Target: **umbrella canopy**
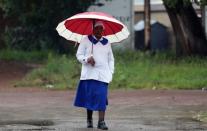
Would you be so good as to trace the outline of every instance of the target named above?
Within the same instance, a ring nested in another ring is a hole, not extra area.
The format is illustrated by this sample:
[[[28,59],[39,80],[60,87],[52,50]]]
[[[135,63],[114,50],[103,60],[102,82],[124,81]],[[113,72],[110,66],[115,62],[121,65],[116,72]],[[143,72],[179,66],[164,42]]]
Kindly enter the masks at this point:
[[[69,18],[60,23],[59,24],[56,29],[58,31],[59,35],[67,39],[68,40],[74,41],[80,43],[84,36],[89,35],[91,35],[93,31],[93,26],[96,21],[100,21],[104,24],[105,30],[104,28],[103,36],[108,39],[111,43],[119,42],[125,39],[129,36],[129,32],[126,26],[122,23],[110,15],[105,13],[99,12],[83,12],[85,13],[80,13]]]

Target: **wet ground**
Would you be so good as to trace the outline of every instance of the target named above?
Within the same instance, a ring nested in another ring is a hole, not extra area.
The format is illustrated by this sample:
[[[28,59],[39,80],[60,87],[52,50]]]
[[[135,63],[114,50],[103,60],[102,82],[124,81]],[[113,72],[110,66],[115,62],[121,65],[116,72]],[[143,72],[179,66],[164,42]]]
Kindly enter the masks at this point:
[[[118,90],[114,91],[110,91],[109,98],[109,104],[106,117],[106,122],[110,129],[110,131],[207,131],[207,124],[196,120],[194,117],[201,112],[207,110],[207,92],[199,91],[165,91],[160,90],[156,91],[148,90]],[[52,130],[59,131],[98,131],[96,128],[92,129],[86,129],[85,110],[73,107],[72,105],[75,92],[73,91],[52,91],[37,89],[21,89],[1,89],[0,94],[0,131],[37,131],[35,130],[48,131]],[[94,117],[94,126],[97,122],[97,115],[95,112]]]

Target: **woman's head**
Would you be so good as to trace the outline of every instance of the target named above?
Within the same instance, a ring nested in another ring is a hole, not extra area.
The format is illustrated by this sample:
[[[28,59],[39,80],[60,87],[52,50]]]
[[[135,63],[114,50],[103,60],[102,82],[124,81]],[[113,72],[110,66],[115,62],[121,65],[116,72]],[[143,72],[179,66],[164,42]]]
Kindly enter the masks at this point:
[[[98,39],[100,39],[102,37],[104,29],[105,29],[103,22],[99,21],[96,21],[93,28],[93,35]]]

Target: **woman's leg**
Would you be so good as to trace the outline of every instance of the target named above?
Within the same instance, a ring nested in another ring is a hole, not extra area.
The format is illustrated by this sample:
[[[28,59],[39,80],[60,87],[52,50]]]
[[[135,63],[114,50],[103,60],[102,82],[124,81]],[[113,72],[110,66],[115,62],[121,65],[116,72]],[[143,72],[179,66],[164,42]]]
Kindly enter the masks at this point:
[[[88,110],[87,108],[87,120],[92,120],[93,119],[92,114],[93,116],[93,111],[92,110]]]
[[[87,127],[89,128],[93,128],[93,116],[92,118],[93,115],[93,111],[92,110],[88,110],[87,108]]]
[[[105,120],[105,111],[99,111],[99,115],[98,128],[104,130],[108,130],[108,128],[105,123],[104,118]]]
[[[105,115],[105,111],[99,111],[99,121],[104,121]]]

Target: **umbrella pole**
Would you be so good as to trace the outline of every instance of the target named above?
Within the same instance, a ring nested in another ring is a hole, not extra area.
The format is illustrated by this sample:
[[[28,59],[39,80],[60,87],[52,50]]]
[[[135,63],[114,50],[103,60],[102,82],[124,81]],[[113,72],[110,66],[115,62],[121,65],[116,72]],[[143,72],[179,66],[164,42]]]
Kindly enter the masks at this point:
[[[91,25],[93,26],[92,29],[93,27],[92,31],[94,29],[95,21],[95,19],[92,19],[93,24]],[[93,42],[92,45],[91,56],[93,56]]]
[[[93,42],[92,45],[91,56],[93,56]]]

